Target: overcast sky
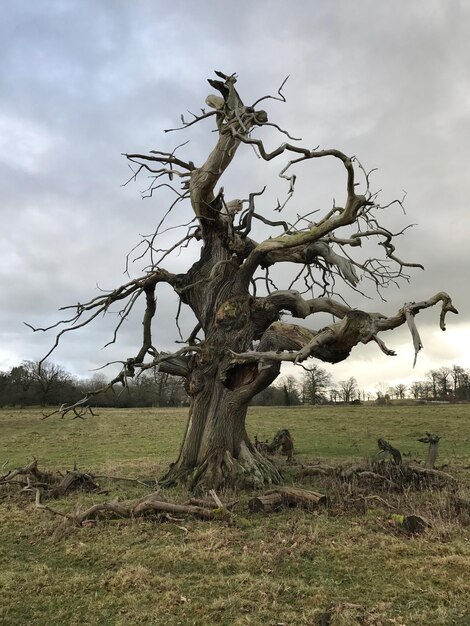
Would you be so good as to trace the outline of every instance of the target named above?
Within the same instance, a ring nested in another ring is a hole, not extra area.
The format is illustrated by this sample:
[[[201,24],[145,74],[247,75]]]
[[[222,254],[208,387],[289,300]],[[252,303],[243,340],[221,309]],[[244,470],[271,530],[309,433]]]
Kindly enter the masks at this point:
[[[168,194],[142,201],[140,193],[146,181],[121,187],[130,174],[122,152],[169,149],[189,139],[181,154],[199,164],[215,140],[210,121],[181,134],[164,134],[163,129],[178,125],[180,113],[201,108],[211,89],[205,80],[217,69],[239,75],[238,89],[246,104],[276,90],[287,75],[286,104],[267,101],[268,115],[310,146],[333,147],[358,156],[367,167],[380,168],[372,181],[384,203],[406,193],[406,216],[395,206],[382,219],[395,231],[410,223],[418,224],[397,241],[397,256],[424,264],[426,271],[410,270],[412,280],[384,294],[388,302],[366,301],[350,291],[345,294],[351,306],[392,314],[406,301],[426,299],[441,289],[449,292],[461,315],[449,316],[446,334],[439,331],[437,308],[419,314],[417,321],[424,347],[414,371],[412,342],[405,328],[382,336],[398,357],[385,357],[374,344],[358,347],[347,362],[327,367],[337,381],[354,375],[362,388],[422,379],[428,370],[454,364],[470,367],[469,234],[467,179],[470,156],[470,46],[468,36],[470,4],[456,0],[344,1],[319,0],[239,2],[202,1],[90,0],[16,0],[3,5],[0,26],[0,156],[1,162],[0,369],[6,370],[26,359],[40,359],[53,342],[53,335],[33,334],[22,322],[45,326],[59,319],[58,307],[97,296],[96,285],[111,289],[127,279],[123,274],[125,254],[139,241],[139,234],[152,233],[168,202]],[[111,334],[114,317],[66,337],[52,359],[79,376],[88,376],[91,368],[135,353],[141,327],[139,319],[132,318],[116,347],[100,350]],[[269,183],[259,209],[270,215],[283,183],[275,178],[280,166],[262,162],[244,145],[237,162],[224,181],[227,197],[243,197]],[[332,199],[344,198],[344,177],[337,164],[310,163],[298,172],[305,177],[287,210],[294,213],[330,208]],[[173,321],[176,304],[168,291],[159,300],[154,343],[169,350],[177,337]],[[181,273],[195,258],[196,251],[186,251],[166,266]],[[182,331],[191,331],[191,318],[182,313]],[[170,224],[189,217],[183,208]],[[140,275],[145,263],[135,262],[132,271]],[[284,139],[268,136],[270,146]]]

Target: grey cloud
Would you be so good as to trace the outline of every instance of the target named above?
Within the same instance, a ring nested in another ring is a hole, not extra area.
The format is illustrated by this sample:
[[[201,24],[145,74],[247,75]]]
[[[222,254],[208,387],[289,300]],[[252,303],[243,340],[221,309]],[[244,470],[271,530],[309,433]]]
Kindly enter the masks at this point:
[[[0,151],[2,195],[0,244],[3,261],[1,267],[0,368],[10,366],[13,358],[38,358],[52,339],[32,334],[21,324],[24,320],[47,324],[57,320],[57,307],[95,294],[95,282],[107,288],[123,282],[124,257],[142,233],[152,232],[170,196],[140,201],[141,183],[120,187],[130,174],[121,152],[171,148],[188,138],[192,139],[181,152],[198,163],[213,143],[209,124],[185,134],[163,134],[162,130],[178,123],[180,112],[202,106],[210,88],[205,81],[214,69],[239,72],[240,89],[247,101],[275,91],[287,74],[292,74],[285,88],[288,104],[266,102],[271,118],[300,135],[308,145],[335,146],[358,156],[367,167],[381,167],[373,180],[386,202],[408,190],[406,217],[394,208],[383,219],[395,230],[409,222],[420,224],[398,240],[398,256],[425,264],[427,272],[412,271],[413,281],[387,293],[388,303],[370,302],[350,292],[347,299],[355,306],[393,313],[405,300],[422,300],[441,288],[450,291],[461,314],[458,328],[468,329],[468,291],[461,276],[467,265],[465,166],[469,159],[468,71],[470,55],[466,31],[470,10],[463,2],[410,2],[400,6],[364,0],[354,2],[299,1],[293,11],[283,2],[239,2],[236,10],[225,3],[207,1],[196,3],[59,1],[36,4],[20,0],[5,7],[0,27],[2,62],[0,70]],[[262,163],[246,148],[223,182],[232,197],[246,197],[249,191],[271,184],[258,206],[269,213],[286,184],[276,177],[279,165]],[[344,175],[333,162],[302,168],[297,193],[285,215],[329,206],[344,193]],[[66,337],[56,357],[80,374],[110,358],[99,351],[105,326],[85,330],[78,338]],[[174,303],[166,293],[159,301],[158,333],[167,349],[177,337],[173,327]],[[343,369],[363,367],[364,385],[372,385],[373,372],[383,356],[365,347]],[[122,334],[120,347],[109,350],[113,360],[132,353],[141,328],[137,319]],[[188,251],[174,261],[174,271],[182,271],[192,258]],[[446,354],[429,350],[430,362],[437,367]],[[409,364],[397,356],[392,371],[408,371]],[[401,331],[386,343],[406,341]],[[168,223],[190,216],[184,209]],[[145,263],[136,262],[131,269],[140,274]],[[182,313],[183,328],[190,328],[191,320]],[[267,142],[272,145],[281,140],[270,133]],[[450,346],[448,358],[461,358]]]

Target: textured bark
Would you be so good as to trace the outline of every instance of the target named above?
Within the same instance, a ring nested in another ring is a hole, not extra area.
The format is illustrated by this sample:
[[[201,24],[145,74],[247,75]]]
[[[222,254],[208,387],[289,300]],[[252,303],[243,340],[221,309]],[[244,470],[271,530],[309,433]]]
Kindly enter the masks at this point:
[[[224,389],[218,393],[209,391],[192,401],[188,424],[178,460],[170,469],[162,482],[166,485],[182,483],[190,489],[204,490],[231,487],[256,489],[268,484],[278,484],[281,479],[281,474],[270,459],[266,458],[257,451],[249,440],[245,427],[247,404],[237,405],[232,391]]]
[[[243,365],[234,369],[228,369],[229,358],[217,360],[216,354],[223,355],[223,350],[215,348],[207,353],[198,354],[188,380],[188,391],[191,396],[188,423],[178,459],[162,481],[166,484],[183,483],[191,489],[218,489],[226,487],[259,488],[267,484],[277,484],[282,477],[271,460],[262,456],[249,441],[245,426],[248,404],[257,387],[258,370]],[[221,338],[216,331],[213,342],[228,340],[225,331]],[[263,386],[268,384],[277,373],[274,367],[271,376],[266,379]],[[246,329],[246,323],[239,328],[243,335]]]

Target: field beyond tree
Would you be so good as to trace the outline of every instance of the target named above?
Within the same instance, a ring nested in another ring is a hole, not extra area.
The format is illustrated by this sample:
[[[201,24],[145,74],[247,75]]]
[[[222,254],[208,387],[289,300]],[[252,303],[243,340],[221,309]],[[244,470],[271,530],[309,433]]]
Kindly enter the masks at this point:
[[[451,495],[446,490],[403,494],[384,493],[369,499],[355,491],[346,499],[320,476],[296,479],[300,464],[362,462],[377,452],[377,440],[380,436],[399,448],[408,463],[424,462],[427,447],[416,440],[429,431],[442,436],[437,464],[459,480],[461,497],[469,500],[470,426],[468,405],[371,406],[250,408],[247,426],[250,437],[271,438],[279,428],[288,428],[294,438],[296,465],[288,465],[282,457],[275,457],[286,482],[329,495],[332,505],[316,512],[288,508],[269,515],[248,513],[247,504],[250,494],[218,494],[236,501],[234,525],[188,519],[160,522],[153,519],[99,521],[60,537],[56,531],[60,519],[34,507],[34,499],[0,493],[0,623],[11,625],[30,624],[41,625],[224,624],[383,626],[468,626],[470,622],[470,535],[467,516],[453,516],[447,504]],[[0,463],[5,470],[26,464],[35,455],[42,469],[68,470],[76,463],[81,470],[109,476],[148,479],[158,478],[175,457],[185,427],[186,409],[100,409],[98,416],[84,420],[52,419],[40,421],[40,410],[0,410]],[[64,512],[117,498],[121,501],[145,496],[151,490],[139,483],[101,479],[99,484],[106,494],[75,493],[47,503]],[[422,535],[412,536],[399,529],[400,515],[424,515],[432,525]],[[167,489],[160,493],[171,502],[182,502],[189,496],[181,489]]]

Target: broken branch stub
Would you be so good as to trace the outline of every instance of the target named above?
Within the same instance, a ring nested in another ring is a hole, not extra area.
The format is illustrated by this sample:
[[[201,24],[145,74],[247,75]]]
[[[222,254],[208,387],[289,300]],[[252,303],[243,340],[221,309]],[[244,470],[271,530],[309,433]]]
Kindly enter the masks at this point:
[[[434,469],[435,464],[437,459],[439,449],[440,435],[434,434],[427,432],[425,437],[418,439],[419,442],[425,443],[429,444],[427,457],[425,463],[425,469]]]

